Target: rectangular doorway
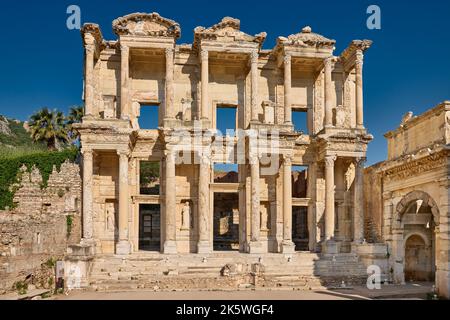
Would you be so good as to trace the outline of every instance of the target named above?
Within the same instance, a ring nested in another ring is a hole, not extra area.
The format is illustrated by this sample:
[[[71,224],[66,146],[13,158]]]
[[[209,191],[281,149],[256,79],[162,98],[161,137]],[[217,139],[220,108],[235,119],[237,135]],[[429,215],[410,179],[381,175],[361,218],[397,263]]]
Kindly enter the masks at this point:
[[[214,239],[213,246],[215,251],[239,251],[239,193],[214,193]]]
[[[160,251],[161,244],[160,227],[160,205],[148,204],[141,204],[139,207],[139,250],[144,251]]]
[[[309,244],[308,221],[308,207],[297,206],[293,206],[292,211],[292,238],[295,245],[295,251],[309,251]]]

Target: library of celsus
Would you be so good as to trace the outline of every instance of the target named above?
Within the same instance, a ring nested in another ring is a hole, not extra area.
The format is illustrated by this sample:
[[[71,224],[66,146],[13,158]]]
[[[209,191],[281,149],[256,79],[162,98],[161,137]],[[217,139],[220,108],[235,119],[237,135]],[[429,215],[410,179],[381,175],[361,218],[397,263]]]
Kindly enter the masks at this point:
[[[81,285],[111,288],[125,280],[136,287],[163,288],[223,287],[252,285],[313,287],[330,283],[366,283],[368,266],[378,265],[384,281],[402,281],[403,268],[395,267],[391,274],[392,249],[401,250],[400,233],[395,231],[388,243],[384,233],[383,211],[374,219],[365,200],[365,164],[367,147],[373,138],[364,125],[363,84],[363,56],[373,43],[368,40],[353,40],[343,52],[335,53],[335,41],[316,33],[309,25],[294,31],[291,35],[279,36],[273,49],[263,49],[266,32],[251,35],[242,31],[239,20],[227,16],[213,26],[194,28],[193,44],[180,44],[181,27],[178,23],[157,14],[134,13],[117,19],[112,23],[117,40],[105,40],[98,25],[89,23],[81,29],[85,51],[84,118],[77,128],[81,135],[82,153],[82,244],[70,248],[66,266],[67,275],[74,270],[83,276]],[[383,195],[385,204],[389,201],[386,191]],[[434,215],[433,202],[427,202]],[[448,267],[440,270],[448,276]]]

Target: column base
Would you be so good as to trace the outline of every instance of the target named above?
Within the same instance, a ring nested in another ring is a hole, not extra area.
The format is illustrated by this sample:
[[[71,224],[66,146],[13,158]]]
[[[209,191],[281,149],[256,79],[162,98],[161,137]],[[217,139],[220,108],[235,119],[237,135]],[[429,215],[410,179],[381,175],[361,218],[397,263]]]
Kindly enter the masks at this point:
[[[197,245],[197,253],[200,254],[209,254],[213,251],[211,246],[209,242],[210,241],[199,241]]]
[[[120,240],[116,245],[116,254],[119,255],[129,255],[131,252],[131,246],[129,242],[125,240]]]
[[[283,241],[281,245],[281,252],[285,254],[291,254],[295,253],[295,244],[291,241]]]
[[[325,254],[336,254],[340,253],[340,243],[335,241],[336,240],[327,240],[322,243],[322,253]]]
[[[249,253],[252,254],[259,254],[264,253],[264,250],[261,242],[257,241],[251,241],[249,244]]]
[[[165,241],[164,246],[163,253],[166,254],[177,254],[177,246],[175,241],[171,240],[169,241]]]

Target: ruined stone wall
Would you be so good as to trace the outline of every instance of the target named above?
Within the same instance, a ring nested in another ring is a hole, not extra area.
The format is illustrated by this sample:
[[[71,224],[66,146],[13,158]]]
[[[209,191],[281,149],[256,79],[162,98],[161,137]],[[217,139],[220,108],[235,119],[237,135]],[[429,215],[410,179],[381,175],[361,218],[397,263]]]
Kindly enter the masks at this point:
[[[21,168],[14,201],[18,205],[13,211],[0,211],[0,292],[11,290],[15,282],[25,280],[39,288],[47,288],[52,286],[55,282],[53,278],[54,272],[54,261],[61,259],[64,255],[69,244],[79,243],[81,236],[81,186],[80,169],[77,164],[65,162],[61,167],[59,171],[55,168],[50,176],[46,187],[43,187],[42,177],[38,169],[33,167],[30,173],[26,167]]]
[[[376,171],[379,165],[374,165],[374,166],[366,168],[364,172],[364,192],[365,232],[365,237],[367,241],[373,243],[382,241],[383,236],[382,228],[383,222],[383,201],[382,194],[383,190],[382,179],[382,175]]]

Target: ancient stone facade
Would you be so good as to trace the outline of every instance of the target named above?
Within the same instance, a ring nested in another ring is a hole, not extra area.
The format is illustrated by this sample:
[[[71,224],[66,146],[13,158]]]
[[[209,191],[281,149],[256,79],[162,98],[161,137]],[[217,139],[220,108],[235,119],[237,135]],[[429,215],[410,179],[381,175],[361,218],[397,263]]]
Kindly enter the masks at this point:
[[[365,206],[370,215],[370,227],[366,232],[377,236],[378,240],[388,244],[389,273],[395,283],[403,283],[407,281],[435,281],[439,292],[443,296],[449,297],[450,280],[449,259],[449,195],[448,191],[449,159],[447,147],[450,140],[450,102],[447,101],[414,118],[411,112],[406,114],[398,128],[384,135],[388,141],[388,159],[365,170]]]
[[[362,171],[368,143],[372,138],[363,126],[362,64],[364,51],[370,47],[371,40],[355,41],[338,57],[333,54],[335,42],[311,31],[310,26],[288,37],[279,37],[276,46],[269,51],[261,48],[267,34],[249,35],[240,30],[240,20],[227,17],[209,28],[197,27],[194,31],[194,44],[176,44],[181,32],[179,24],[156,13],[147,14],[136,13],[113,21],[113,28],[119,39],[112,41],[103,40],[99,25],[87,24],[82,29],[85,52],[85,91],[86,113],[79,128],[83,149],[83,241],[94,245],[97,253],[126,255],[139,251],[140,207],[150,204],[159,205],[161,214],[160,249],[161,253],[211,253],[213,249],[215,220],[215,194],[234,193],[237,201],[233,209],[239,232],[238,248],[241,253],[294,253],[295,246],[292,240],[293,208],[302,207],[307,211],[306,229],[309,233],[306,250],[332,253],[351,252],[351,244],[363,242]],[[140,194],[140,165],[144,160],[160,163],[160,193],[152,195]],[[221,107],[236,108],[236,130],[242,130],[243,136],[226,136],[219,145],[215,130],[222,120],[216,115]],[[215,183],[213,171],[214,164],[224,162],[238,164],[238,180],[234,183]],[[306,166],[309,177],[301,197],[293,197],[292,166]],[[157,127],[150,129],[141,128],[141,111],[148,105],[158,106]],[[303,132],[294,130],[293,117],[294,112],[305,113],[307,125]],[[184,228],[185,202],[189,202],[191,228]],[[263,170],[268,156],[275,170],[268,174]],[[112,213],[116,221],[114,230],[108,227],[108,215]],[[252,133],[258,142],[256,147],[252,142]],[[179,132],[191,139],[180,139]]]
[[[62,164],[59,171],[55,168],[49,178],[47,186],[43,188],[43,180],[39,170],[35,167],[28,169],[24,166],[20,171],[17,184],[12,188],[17,188],[14,199],[17,206],[13,211],[0,211],[0,290],[11,290],[14,282],[27,280],[31,284],[40,287],[51,288],[55,285],[53,263],[45,263],[49,261],[63,260],[69,245],[79,243],[81,232],[81,178],[79,165],[67,162]]]
[[[372,43],[368,40],[355,40],[339,55],[334,55],[335,41],[315,33],[308,27],[287,37],[279,37],[274,49],[262,49],[266,33],[250,35],[240,30],[240,20],[226,17],[211,27],[196,27],[193,44],[176,44],[181,32],[179,24],[156,13],[135,13],[117,19],[112,23],[117,40],[104,40],[98,24],[87,23],[81,30],[85,52],[85,113],[82,123],[76,126],[81,136],[83,163],[83,230],[81,243],[69,249],[66,267],[68,282],[76,281],[80,287],[116,287],[127,280],[129,284],[144,287],[167,283],[167,287],[189,288],[204,283],[220,285],[224,270],[241,269],[237,264],[247,265],[231,283],[246,281],[256,269],[263,284],[311,286],[311,282],[366,282],[367,266],[375,262],[386,265],[386,247],[382,244],[368,244],[364,239],[363,171],[368,143],[373,139],[363,125],[363,55]],[[220,164],[234,166],[233,171],[220,176],[215,168]],[[147,108],[157,108],[152,127],[147,126]],[[218,130],[226,119],[234,131],[223,134]],[[220,116],[222,109],[234,110],[232,119]],[[299,125],[298,119],[304,117],[304,126]]]

